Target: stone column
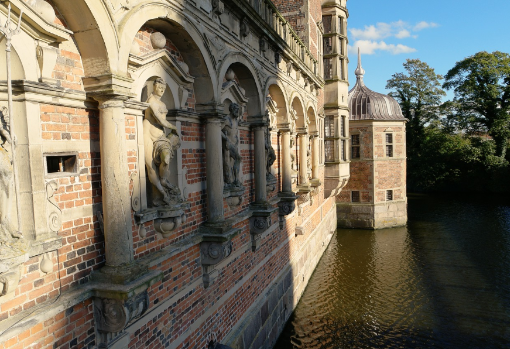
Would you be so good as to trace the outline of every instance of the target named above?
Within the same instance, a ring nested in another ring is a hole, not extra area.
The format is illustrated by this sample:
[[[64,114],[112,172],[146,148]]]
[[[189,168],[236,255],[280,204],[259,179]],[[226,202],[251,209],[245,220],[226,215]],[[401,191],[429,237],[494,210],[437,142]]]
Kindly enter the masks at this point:
[[[221,119],[217,117],[209,117],[206,121],[206,162],[207,200],[208,222],[213,223],[222,222],[224,221],[223,198],[223,190],[224,186],[223,179],[222,137],[221,126]]]
[[[308,186],[307,161],[308,139],[308,133],[299,133],[299,158],[300,156],[299,163],[299,186]]]
[[[119,97],[97,97],[100,113],[99,117],[100,135],[101,173],[102,189],[102,198],[104,227],[106,266],[117,267],[126,264],[132,263],[134,259],[131,214],[131,206],[127,158],[125,126],[124,103],[125,98]]]
[[[292,178],[291,159],[290,136],[290,130],[280,130],[281,137],[281,141],[282,147],[281,145],[282,159],[282,192],[287,193],[292,193]]]
[[[266,182],[266,170],[265,131],[266,126],[256,126],[254,128],[255,140],[255,145],[255,204],[262,204],[266,203],[267,199]]]
[[[320,142],[319,138],[317,134],[314,134],[312,140],[312,177],[315,181],[319,179],[319,154]]]

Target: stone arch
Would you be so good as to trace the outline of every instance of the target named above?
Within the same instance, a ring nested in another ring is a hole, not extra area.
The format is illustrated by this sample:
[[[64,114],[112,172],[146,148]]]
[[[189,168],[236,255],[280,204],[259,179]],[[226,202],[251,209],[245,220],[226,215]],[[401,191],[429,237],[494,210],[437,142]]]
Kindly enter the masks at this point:
[[[111,73],[116,74],[127,75],[125,71],[119,71],[118,62],[118,52],[119,42],[115,26],[103,1],[99,0],[53,0],[53,2],[65,20],[69,28],[74,33],[73,35],[82,59],[84,70],[86,76],[97,76]]]
[[[288,105],[288,98],[286,95],[285,90],[281,84],[277,79],[271,79],[268,83],[265,90],[266,91],[265,95],[270,97],[276,104],[277,110],[278,108],[277,115],[277,124],[289,124]]]
[[[318,127],[317,122],[318,118],[316,117],[316,113],[312,105],[309,105],[307,109],[307,116],[309,123],[309,131],[310,133],[318,131]]]
[[[300,95],[296,93],[293,93],[290,100],[290,106],[289,110],[291,114],[295,113],[295,115],[290,115],[291,120],[293,118],[295,123],[295,127],[298,128],[304,128],[306,127],[305,122],[305,113],[304,104],[302,99]]]
[[[262,110],[264,110],[265,97],[263,100],[260,91],[262,91],[259,81],[256,77],[257,75],[256,70],[250,59],[243,54],[238,52],[236,52],[228,55],[219,69],[218,80],[222,81],[228,69],[232,69],[236,75],[240,86],[245,90],[245,95],[248,99],[247,110],[249,116],[258,116],[262,114]]]
[[[203,37],[199,30],[186,18],[178,13],[166,4],[151,2],[138,5],[135,7],[125,16],[120,25],[120,38],[121,43],[119,57],[119,65],[123,71],[127,70],[130,50],[133,39],[142,26],[147,25],[162,33],[175,44],[189,69],[189,74],[195,78],[194,88],[197,104],[203,104],[213,102],[218,94],[217,82],[213,73],[214,67],[208,56]]]

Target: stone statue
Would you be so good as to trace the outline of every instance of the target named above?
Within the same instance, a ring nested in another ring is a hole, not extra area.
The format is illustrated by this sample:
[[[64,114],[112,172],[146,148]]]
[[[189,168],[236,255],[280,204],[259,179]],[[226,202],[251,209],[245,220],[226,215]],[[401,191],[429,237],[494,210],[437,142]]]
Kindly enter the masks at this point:
[[[226,187],[238,187],[242,186],[240,179],[240,172],[241,156],[238,149],[239,138],[238,133],[238,121],[240,109],[239,105],[235,103],[232,103],[229,108],[230,113],[226,119],[225,124],[222,130],[223,162],[224,182]]]
[[[13,216],[11,208],[16,206],[15,201],[14,182],[12,161],[11,154],[11,147],[12,141],[9,133],[6,129],[8,114],[8,111],[6,107],[2,107],[1,112],[4,120],[0,120],[0,137],[1,141],[0,150],[0,241],[5,242],[13,239],[17,239],[22,237],[21,233],[14,227],[11,220]]]
[[[166,88],[166,84],[160,77],[153,82],[153,91],[147,100],[149,107],[145,113],[145,118],[143,122],[145,157],[145,163],[149,180],[161,195],[162,199],[157,197],[153,199],[153,205],[158,206],[172,204],[182,201],[179,188],[169,182],[169,177],[170,171],[169,167],[171,159],[175,156],[175,152],[180,146],[180,141],[176,127],[166,120],[166,116],[168,111],[165,104],[161,100]],[[167,136],[165,133],[165,127],[171,131]]]
[[[276,159],[276,155],[271,143],[271,135],[268,129],[266,129],[265,132],[265,144],[266,166],[266,179],[270,179],[274,178],[274,176],[271,172],[271,167],[275,161]]]

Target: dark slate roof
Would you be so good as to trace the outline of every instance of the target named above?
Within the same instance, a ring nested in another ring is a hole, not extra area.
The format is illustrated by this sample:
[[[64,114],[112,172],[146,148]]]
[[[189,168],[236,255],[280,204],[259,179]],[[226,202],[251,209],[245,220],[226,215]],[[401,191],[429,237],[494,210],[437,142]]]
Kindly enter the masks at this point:
[[[358,50],[358,65],[355,72],[357,79],[355,86],[349,91],[348,99],[348,103],[350,110],[350,120],[406,120],[402,114],[400,106],[396,100],[389,96],[375,92],[366,87],[363,81],[363,76],[365,72],[361,65],[361,61],[359,49]]]

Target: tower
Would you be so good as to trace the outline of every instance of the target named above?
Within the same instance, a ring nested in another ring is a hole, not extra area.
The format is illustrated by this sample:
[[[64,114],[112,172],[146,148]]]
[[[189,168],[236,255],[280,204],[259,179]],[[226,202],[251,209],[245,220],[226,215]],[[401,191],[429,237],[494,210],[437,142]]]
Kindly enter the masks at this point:
[[[348,228],[368,228],[375,229],[405,225],[407,221],[405,124],[407,120],[403,116],[399,105],[392,97],[375,92],[366,87],[363,80],[365,72],[362,67],[360,53],[358,49],[358,65],[355,72],[357,79],[356,84],[349,93],[348,102],[350,110],[349,118],[351,173],[349,182],[337,198],[338,226]]]

